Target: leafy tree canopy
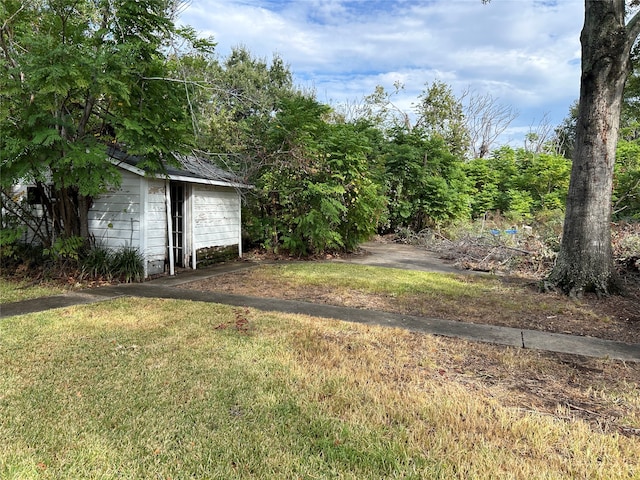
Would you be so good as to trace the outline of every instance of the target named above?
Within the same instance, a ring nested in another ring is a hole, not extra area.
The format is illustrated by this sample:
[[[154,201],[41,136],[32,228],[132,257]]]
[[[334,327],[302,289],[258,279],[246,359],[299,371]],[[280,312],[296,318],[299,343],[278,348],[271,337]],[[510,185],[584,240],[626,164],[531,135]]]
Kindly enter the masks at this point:
[[[463,160],[450,152],[445,141],[439,133],[428,134],[417,128],[408,133],[401,129],[397,130],[392,140],[386,147],[384,156],[389,204],[389,228],[393,230],[400,228],[410,228],[418,231],[428,227],[437,226],[469,216],[469,185],[463,169]]]
[[[265,147],[271,153],[256,178],[256,196],[250,202],[248,226],[253,239],[269,249],[303,255],[339,250],[352,250],[375,232],[384,209],[384,199],[381,188],[369,175],[369,161],[370,139],[364,126],[340,123],[329,123],[330,108],[317,102],[313,97],[300,93],[281,100],[268,131],[268,142]]]
[[[466,173],[473,186],[471,203],[473,215],[477,217],[487,212],[496,210],[508,213],[517,220],[529,220],[537,211],[563,209],[567,193],[571,164],[569,160],[557,154],[530,152],[523,148],[514,149],[506,145],[494,151],[490,157],[474,159],[465,165]]]
[[[85,217],[91,197],[118,183],[118,174],[105,157],[106,145],[117,145],[132,154],[145,155],[147,169],[161,170],[167,152],[183,150],[192,140],[188,111],[184,107],[185,88],[180,83],[168,80],[167,52],[178,36],[194,40],[193,32],[188,29],[178,30],[173,23],[176,2],[161,0],[85,0],[5,0],[0,6],[0,18],[4,19],[0,33],[0,131],[0,159],[2,171],[2,187],[6,189],[21,179],[38,183],[56,235],[87,235]],[[213,43],[199,40],[198,48],[211,51]]]

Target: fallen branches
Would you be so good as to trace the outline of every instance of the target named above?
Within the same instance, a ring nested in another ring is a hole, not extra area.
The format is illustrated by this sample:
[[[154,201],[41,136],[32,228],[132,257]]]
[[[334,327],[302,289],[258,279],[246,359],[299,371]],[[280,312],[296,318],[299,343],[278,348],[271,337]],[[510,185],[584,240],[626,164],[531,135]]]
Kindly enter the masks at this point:
[[[442,258],[451,261],[461,269],[543,278],[553,266],[560,241],[560,233],[537,231],[529,226],[519,230],[512,228],[504,230],[494,229],[487,230],[484,226],[479,232],[467,231],[448,237],[439,231],[428,229],[418,232],[404,230],[396,235],[396,241],[421,247],[439,253]],[[627,274],[635,275],[640,274],[640,223],[627,223],[621,222],[612,224],[612,241],[615,262],[619,270]]]

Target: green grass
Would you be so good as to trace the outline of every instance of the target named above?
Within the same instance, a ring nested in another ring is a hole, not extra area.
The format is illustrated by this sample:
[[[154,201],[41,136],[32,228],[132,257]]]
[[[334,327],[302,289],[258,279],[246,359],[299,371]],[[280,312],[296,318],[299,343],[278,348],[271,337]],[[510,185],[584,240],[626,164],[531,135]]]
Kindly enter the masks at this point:
[[[4,319],[0,325],[0,479],[270,478],[632,478],[640,473],[639,441],[595,431],[581,421],[563,421],[510,408],[466,383],[452,381],[438,374],[440,350],[451,347],[434,337],[416,337],[408,332],[193,302],[150,299],[125,299]],[[408,364],[426,365],[408,375]]]
[[[318,416],[315,405],[297,392],[287,364],[281,361],[282,345],[274,339],[255,340],[232,327],[227,331],[215,327],[237,321],[233,309],[178,303],[155,307],[154,302],[137,301],[112,304],[107,310],[92,312],[68,310],[61,315],[45,314],[6,322],[2,327],[4,365],[8,366],[2,374],[2,444],[9,447],[0,456],[0,475],[6,478],[36,475],[53,478],[186,478],[196,474],[214,478],[248,477],[257,478],[283,478],[288,475],[329,475],[340,470],[354,478],[385,472],[432,469],[427,459],[410,460],[403,443],[385,437],[381,429],[348,424],[336,418]],[[154,315],[155,321],[138,320],[142,316]]]
[[[348,264],[300,262],[286,265],[266,266],[261,268],[271,270],[270,275],[286,281],[292,281],[300,285],[318,286],[329,285],[335,288],[350,288],[378,294],[398,295],[431,293],[440,296],[456,298],[465,297],[476,298],[482,295],[482,288],[469,288],[469,284],[495,286],[498,280],[487,278],[472,278],[468,276],[386,268],[364,266]]]
[[[559,295],[543,294],[525,283],[487,275],[448,274],[327,262],[297,262],[278,265],[262,265],[254,269],[192,284],[194,288],[206,288],[210,281],[216,289],[225,281],[225,291],[260,296],[278,295],[278,292],[285,292],[291,297],[304,297],[307,292],[313,292],[312,296],[321,297],[330,303],[332,299],[340,299],[345,306],[362,307],[360,294],[377,296],[374,308],[432,317],[481,322],[490,316],[492,322],[509,325],[513,318],[526,315],[543,319],[550,315],[563,315],[569,318],[584,318],[594,322],[607,320],[584,305]]]
[[[22,281],[16,281],[7,279],[0,277],[0,304],[5,303],[9,303],[18,301],[55,295],[63,293],[67,290],[57,285],[30,285],[26,282]]]

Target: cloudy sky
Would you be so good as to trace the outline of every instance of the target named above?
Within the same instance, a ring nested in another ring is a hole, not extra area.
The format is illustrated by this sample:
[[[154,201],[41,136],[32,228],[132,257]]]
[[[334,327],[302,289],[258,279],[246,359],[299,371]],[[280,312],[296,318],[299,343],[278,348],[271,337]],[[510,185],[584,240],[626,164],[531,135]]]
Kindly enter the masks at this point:
[[[407,112],[426,85],[438,80],[449,84],[458,96],[467,90],[480,94],[489,93],[500,103],[517,109],[520,114],[502,140],[520,146],[525,134],[545,117],[555,126],[565,117],[579,92],[580,64],[579,36],[583,20],[584,0],[494,0],[487,6],[479,0],[191,0],[179,21],[193,27],[204,36],[214,36],[219,56],[225,57],[234,46],[245,46],[253,55],[270,60],[275,52],[289,65],[297,85],[314,89],[320,101],[333,104],[358,102],[380,84],[391,92],[396,81],[406,86],[396,103]]]

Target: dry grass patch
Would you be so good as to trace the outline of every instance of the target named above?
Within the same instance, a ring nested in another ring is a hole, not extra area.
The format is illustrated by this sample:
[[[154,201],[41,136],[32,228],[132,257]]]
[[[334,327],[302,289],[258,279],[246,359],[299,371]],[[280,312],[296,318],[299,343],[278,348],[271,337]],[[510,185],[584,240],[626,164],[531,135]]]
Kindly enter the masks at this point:
[[[304,335],[294,340],[301,364],[314,384],[324,385],[319,400],[331,415],[357,423],[373,419],[377,423],[396,426],[425,451],[439,458],[447,458],[452,468],[446,474],[462,478],[497,477],[507,473],[516,478],[570,478],[599,477],[622,478],[640,473],[637,469],[612,471],[602,465],[605,458],[614,459],[623,452],[607,440],[602,442],[599,435],[609,433],[619,441],[621,434],[629,436],[628,453],[637,456],[640,452],[640,392],[636,389],[640,371],[639,365],[538,353],[471,343],[375,327],[346,326],[337,322],[338,330],[331,330],[311,320]],[[528,459],[546,459],[547,464],[523,461],[514,468],[513,462],[520,455]],[[340,383],[324,380],[328,370],[343,379]],[[577,452],[589,453],[584,457],[575,464]],[[473,456],[472,466],[466,462]]]
[[[640,394],[637,389],[640,365],[566,357],[445,339],[393,329],[193,302],[141,299],[120,300],[5,319],[0,323],[0,469],[1,478],[444,478],[637,478],[640,473],[640,436],[632,429],[640,423]],[[559,384],[569,385],[566,399],[554,391]]]
[[[461,274],[444,274],[337,263],[301,262],[272,265],[262,265],[256,268],[214,277],[185,285],[183,288],[218,291],[254,296],[289,299],[447,319],[591,336],[640,344],[640,310],[636,307],[640,301],[640,290],[630,290],[631,297],[601,300],[588,298],[582,301],[573,300],[559,294],[539,293],[536,284],[529,281],[490,276],[473,276]]]

